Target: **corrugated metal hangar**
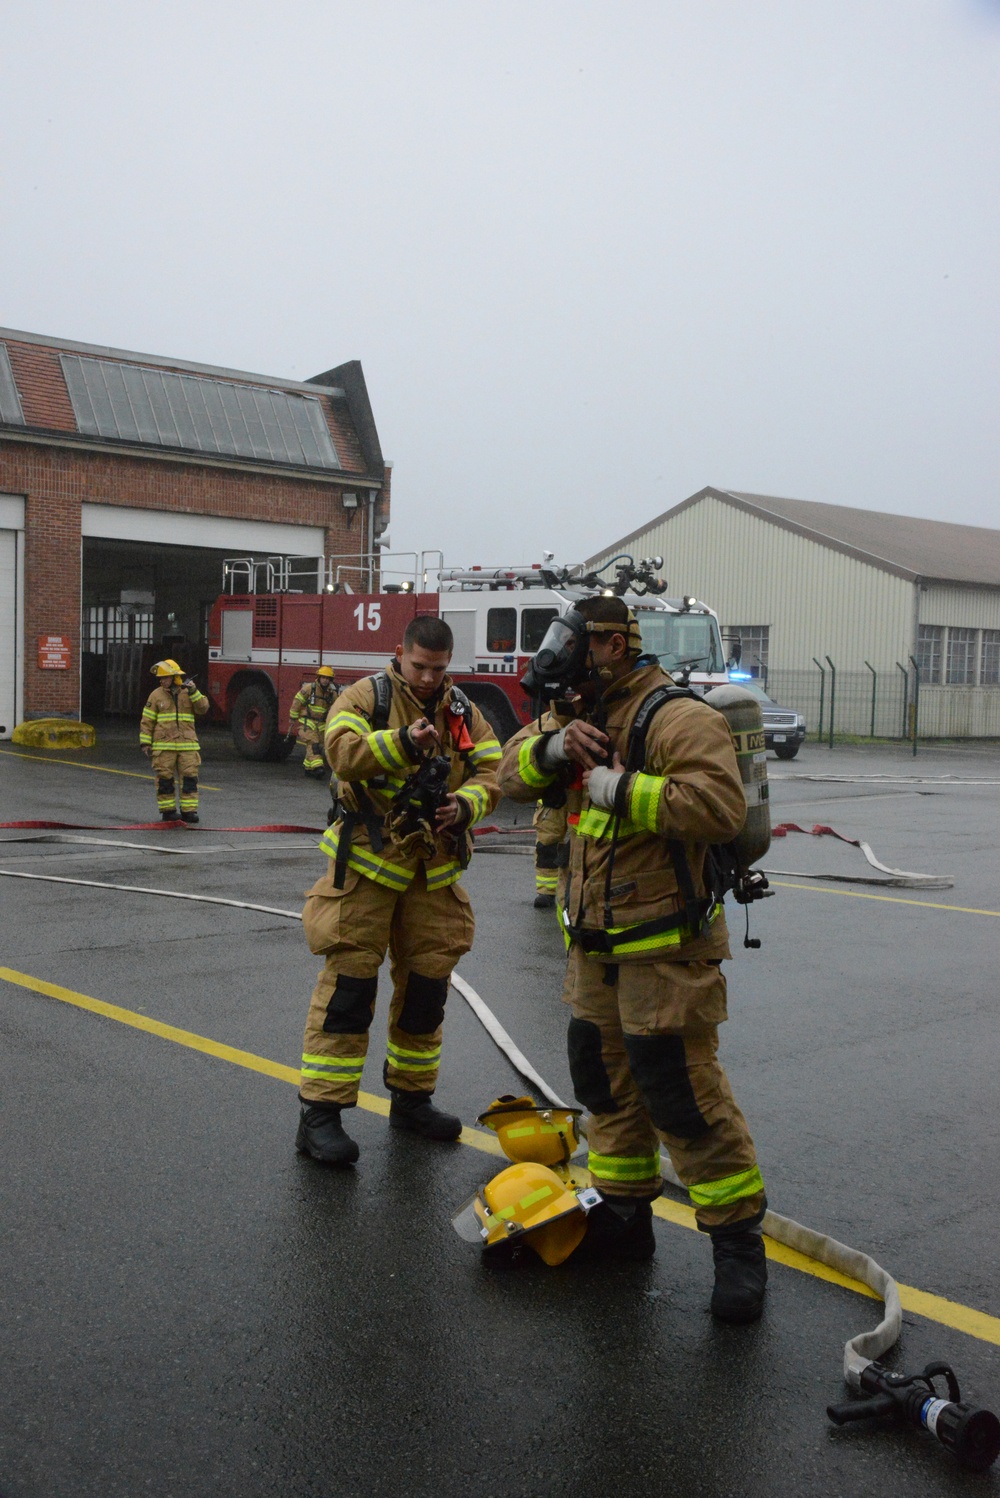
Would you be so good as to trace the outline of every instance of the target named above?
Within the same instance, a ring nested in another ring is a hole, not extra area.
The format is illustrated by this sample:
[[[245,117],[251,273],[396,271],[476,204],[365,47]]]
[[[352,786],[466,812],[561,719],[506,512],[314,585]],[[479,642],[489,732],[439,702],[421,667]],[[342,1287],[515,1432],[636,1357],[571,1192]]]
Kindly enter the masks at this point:
[[[622,551],[638,556],[662,555],[672,595],[693,594],[718,612],[725,636],[741,641],[741,667],[765,682],[771,695],[806,713],[813,732],[820,712],[838,733],[902,736],[913,731],[915,705],[920,736],[1000,736],[1000,531],[826,504],[707,487],[611,545],[592,561],[599,564]]]
[[[145,696],[142,668],[148,655],[178,654],[187,670],[197,671],[205,654],[208,607],[221,590],[224,557],[338,559],[356,588],[372,575],[389,512],[389,465],[384,464],[361,365],[355,360],[301,382],[0,329],[0,738],[24,719],[130,709],[137,691]],[[316,563],[298,576],[298,588],[315,591],[324,579]]]

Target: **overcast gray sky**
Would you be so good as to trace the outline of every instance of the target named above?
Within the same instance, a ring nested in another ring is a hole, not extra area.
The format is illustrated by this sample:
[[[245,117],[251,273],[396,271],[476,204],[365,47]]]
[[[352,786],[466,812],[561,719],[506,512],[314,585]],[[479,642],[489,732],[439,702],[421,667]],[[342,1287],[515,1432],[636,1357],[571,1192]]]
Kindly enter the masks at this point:
[[[353,356],[362,359],[386,456],[395,461],[393,547],[442,546],[452,562],[531,561],[547,546],[569,561],[590,553],[708,484],[998,526],[1000,339],[1000,0],[507,0],[503,3],[307,0],[1,0],[0,323],[32,331],[303,379]]]

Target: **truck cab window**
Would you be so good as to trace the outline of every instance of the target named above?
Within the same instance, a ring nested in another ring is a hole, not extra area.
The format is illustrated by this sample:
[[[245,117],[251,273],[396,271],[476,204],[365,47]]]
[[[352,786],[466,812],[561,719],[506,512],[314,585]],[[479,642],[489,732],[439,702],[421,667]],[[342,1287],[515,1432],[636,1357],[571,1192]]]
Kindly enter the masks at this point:
[[[539,649],[551,619],[557,616],[558,610],[552,607],[523,608],[521,615],[521,651],[526,654],[533,654]]]
[[[512,608],[495,608],[487,610],[486,651],[493,653],[512,653],[516,646],[516,610]]]

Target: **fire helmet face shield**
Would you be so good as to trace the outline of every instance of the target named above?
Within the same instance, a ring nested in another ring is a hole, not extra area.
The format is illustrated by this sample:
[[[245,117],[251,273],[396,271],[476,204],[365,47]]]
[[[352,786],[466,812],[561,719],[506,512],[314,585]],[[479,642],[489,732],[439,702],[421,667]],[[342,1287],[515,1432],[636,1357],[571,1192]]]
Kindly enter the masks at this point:
[[[590,625],[577,610],[571,609],[564,614],[551,620],[539,648],[531,660],[521,681],[522,689],[531,696],[544,698],[560,696],[568,689],[581,683],[588,674],[589,633]]]

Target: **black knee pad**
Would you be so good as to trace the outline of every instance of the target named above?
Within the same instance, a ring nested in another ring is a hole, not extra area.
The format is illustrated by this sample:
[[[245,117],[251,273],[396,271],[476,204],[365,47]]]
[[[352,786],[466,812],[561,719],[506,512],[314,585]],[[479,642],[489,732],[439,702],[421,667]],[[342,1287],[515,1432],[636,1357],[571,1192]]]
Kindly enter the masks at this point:
[[[685,1139],[695,1139],[704,1135],[710,1127],[698,1108],[689,1076],[683,1039],[677,1035],[634,1035],[626,1034],[624,1038],[630,1069],[653,1122],[657,1128]]]
[[[432,978],[410,971],[407,980],[403,1004],[397,1023],[399,1029],[409,1034],[427,1034],[436,1030],[443,1022],[449,983],[449,978]]]
[[[369,1030],[373,1017],[373,1008],[377,990],[377,977],[361,978],[340,974],[337,979],[336,987],[328,1003],[326,1015],[322,1028],[325,1033],[361,1033]]]
[[[535,864],[537,869],[556,869],[560,866],[558,857],[560,844],[537,844],[535,852]]]
[[[576,1098],[587,1109],[596,1115],[618,1112],[618,1105],[612,1095],[610,1081],[603,1058],[601,1030],[596,1023],[574,1017],[568,1022],[567,1047],[570,1072]]]
[[[158,776],[156,783],[156,791],[158,796],[171,796],[174,794],[175,784],[173,777],[164,777]]]
[[[182,779],[181,786],[181,791],[182,795],[191,795],[197,793],[198,785],[198,780],[197,776],[184,775]]]

